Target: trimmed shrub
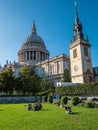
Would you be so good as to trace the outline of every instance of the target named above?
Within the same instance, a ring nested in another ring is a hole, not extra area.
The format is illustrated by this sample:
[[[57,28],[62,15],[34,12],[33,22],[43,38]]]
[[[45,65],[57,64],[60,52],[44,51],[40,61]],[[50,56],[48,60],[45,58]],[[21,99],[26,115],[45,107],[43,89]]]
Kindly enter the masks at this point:
[[[68,97],[67,96],[63,96],[61,99],[61,103],[63,104],[67,104],[68,100]]]
[[[76,105],[80,103],[79,98],[80,97],[75,96],[73,98],[72,96],[71,103],[71,104],[75,106]]]
[[[98,104],[97,104],[93,102],[86,102],[88,103],[84,102],[79,103],[77,106],[80,107],[93,108],[98,108]]]
[[[95,107],[95,103],[91,102],[87,102],[84,106],[84,107],[89,108],[94,108]]]
[[[48,97],[48,101],[49,103],[53,103],[53,96],[49,95]]]
[[[98,108],[98,104],[95,103],[94,108]]]
[[[46,95],[42,97],[42,102],[47,102],[48,98],[48,96]]]
[[[76,106],[80,107],[93,108],[98,108],[98,104],[97,104],[93,102],[82,102],[80,103]]]

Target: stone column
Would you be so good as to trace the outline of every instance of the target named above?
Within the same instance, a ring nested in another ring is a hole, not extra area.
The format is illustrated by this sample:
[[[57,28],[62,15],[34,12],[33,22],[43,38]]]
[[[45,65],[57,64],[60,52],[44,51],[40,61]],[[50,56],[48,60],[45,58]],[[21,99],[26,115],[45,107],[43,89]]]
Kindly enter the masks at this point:
[[[19,58],[19,54],[18,57],[18,62],[20,62]]]
[[[29,53],[29,61],[31,59],[30,54],[30,50]]]
[[[27,51],[27,60],[29,60],[29,51]]]
[[[57,62],[55,62],[55,68],[54,66],[55,70],[55,74],[57,74]]]
[[[25,52],[23,52],[23,62],[25,59]]]
[[[47,68],[48,72],[48,77],[50,75],[50,71],[49,62],[48,60]]]
[[[40,56],[40,52],[38,52],[39,54],[39,60],[41,60]]]
[[[38,52],[36,50],[36,60],[38,60]]]
[[[36,51],[34,51],[34,60],[36,60]]]
[[[27,51],[26,53],[26,61],[27,59]]]
[[[38,53],[36,54],[37,58],[37,60],[40,60],[40,52],[39,51],[35,53]]]
[[[43,60],[43,51],[42,53],[42,62]]]
[[[36,59],[36,50],[35,52],[35,61]]]
[[[32,51],[32,60],[34,60],[34,51]]]
[[[24,60],[24,51],[23,53],[23,62]]]
[[[59,72],[59,65],[57,61],[57,75]]]
[[[46,53],[44,53],[44,60],[46,60]]]
[[[40,52],[40,59],[42,62],[42,52]]]
[[[22,62],[23,60],[23,51],[22,53]]]
[[[45,53],[43,53],[43,60],[45,60]]]
[[[61,73],[63,73],[64,67],[64,63],[62,59],[61,64]]]
[[[30,51],[30,57],[32,61],[32,51]]]
[[[20,53],[20,62],[22,60],[21,55]]]

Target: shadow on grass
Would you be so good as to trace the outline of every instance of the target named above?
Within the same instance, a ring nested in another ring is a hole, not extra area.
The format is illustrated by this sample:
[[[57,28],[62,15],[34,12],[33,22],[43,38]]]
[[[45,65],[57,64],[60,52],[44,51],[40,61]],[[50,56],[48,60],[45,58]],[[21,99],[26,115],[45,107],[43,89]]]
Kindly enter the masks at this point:
[[[51,111],[51,109],[45,109],[43,107],[41,111]]]
[[[79,112],[73,112],[70,114],[75,115],[77,115],[81,113]]]

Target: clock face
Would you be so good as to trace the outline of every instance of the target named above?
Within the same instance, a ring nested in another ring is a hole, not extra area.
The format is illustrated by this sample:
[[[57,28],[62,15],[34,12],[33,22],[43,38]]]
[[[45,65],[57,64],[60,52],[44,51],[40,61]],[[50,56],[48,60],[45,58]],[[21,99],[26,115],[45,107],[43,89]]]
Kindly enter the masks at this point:
[[[74,68],[75,71],[79,70],[78,69],[78,65],[75,65]]]

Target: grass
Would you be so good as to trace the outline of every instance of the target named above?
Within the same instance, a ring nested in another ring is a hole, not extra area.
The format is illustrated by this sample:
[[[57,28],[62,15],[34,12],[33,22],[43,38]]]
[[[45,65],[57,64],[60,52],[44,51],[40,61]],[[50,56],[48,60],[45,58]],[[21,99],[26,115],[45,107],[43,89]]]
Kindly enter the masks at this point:
[[[30,111],[26,110],[26,105],[28,104],[1,104],[0,107],[0,130],[98,130],[98,109],[93,108],[93,109],[88,108],[74,107],[73,106],[72,111],[75,113],[73,114],[66,114],[64,108],[57,107],[56,105],[50,104],[41,104],[43,105],[43,109],[40,111]]]

